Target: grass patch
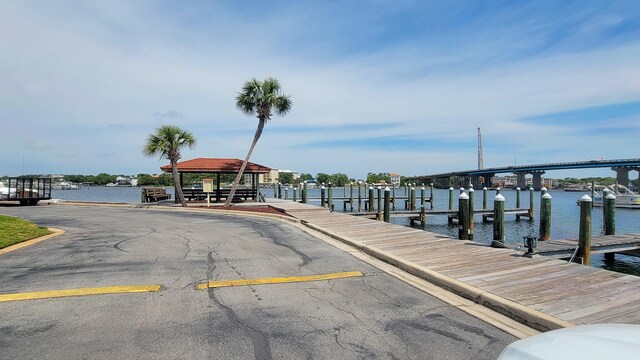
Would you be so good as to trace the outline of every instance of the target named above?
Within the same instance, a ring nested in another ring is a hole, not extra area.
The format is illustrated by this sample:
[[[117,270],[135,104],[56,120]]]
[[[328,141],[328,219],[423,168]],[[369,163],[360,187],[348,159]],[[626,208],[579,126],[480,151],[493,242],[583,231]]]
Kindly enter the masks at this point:
[[[46,235],[53,233],[46,228],[40,227],[29,221],[9,216],[0,215],[0,249],[4,248],[11,245]]]

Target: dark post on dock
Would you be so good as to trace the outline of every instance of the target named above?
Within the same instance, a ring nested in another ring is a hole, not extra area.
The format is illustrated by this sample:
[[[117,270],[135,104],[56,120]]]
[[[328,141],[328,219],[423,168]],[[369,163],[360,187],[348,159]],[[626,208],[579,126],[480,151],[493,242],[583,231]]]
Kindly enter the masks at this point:
[[[449,210],[453,210],[454,206],[454,198],[453,200],[454,189],[455,188],[451,187],[449,189]]]
[[[612,192],[604,196],[603,207],[603,219],[604,217],[603,225],[604,235],[615,235],[615,207],[616,197]],[[611,252],[612,253],[605,253],[604,256],[606,261],[613,261],[615,258],[615,253]]]
[[[432,183],[430,183],[430,208],[433,209],[434,207],[434,184]]]
[[[329,209],[333,211],[333,191],[332,184],[330,183],[328,183],[328,205]]]
[[[325,192],[326,190],[324,184],[321,187],[321,206],[324,207],[325,207],[326,196]]]
[[[306,179],[303,183],[302,199],[302,203],[307,203],[308,195],[308,187]]]
[[[579,245],[578,256],[581,260],[582,264],[589,266],[590,264],[591,230],[591,221],[592,199],[586,194],[580,198],[580,216],[579,239]]]
[[[604,229],[604,235],[615,235],[615,207],[616,197],[613,193],[609,193],[604,199],[603,205]]]
[[[505,248],[504,241],[504,218],[505,198],[501,194],[497,194],[494,199],[493,239],[491,246],[498,248]]]
[[[390,220],[390,190],[387,186],[384,191],[384,208],[383,221],[388,223]]]
[[[468,191],[469,201],[468,219],[469,225],[468,223],[469,234],[468,239],[473,241],[474,237],[474,196],[475,192],[473,188],[474,187],[470,187]]]
[[[487,187],[483,187],[483,210],[487,210],[488,208],[488,201],[487,199],[488,191]]]
[[[545,193],[541,198],[540,218],[539,231],[539,240],[550,240],[551,218],[551,202],[552,198],[549,193]]]
[[[458,214],[459,228],[458,239],[463,240],[469,240],[469,222],[468,218],[469,214],[469,197],[466,193],[462,192],[459,196],[459,209]]]
[[[531,222],[534,218],[534,191],[533,187],[530,187],[529,189],[530,197],[529,216],[529,220],[531,220]]]
[[[377,214],[376,218],[378,221],[382,221],[382,205],[381,203],[382,199],[381,186],[378,186],[377,189]]]

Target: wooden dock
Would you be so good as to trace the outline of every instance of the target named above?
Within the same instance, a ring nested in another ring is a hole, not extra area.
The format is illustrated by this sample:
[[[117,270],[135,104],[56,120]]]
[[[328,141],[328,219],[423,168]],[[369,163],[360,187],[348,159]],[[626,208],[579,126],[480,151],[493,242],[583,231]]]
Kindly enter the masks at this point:
[[[629,253],[634,254],[640,251],[640,234],[625,234],[621,235],[612,235],[593,237],[591,240],[591,254],[604,253]],[[539,241],[536,250],[542,256],[562,259],[571,257],[578,245],[578,239],[565,239],[561,240]]]
[[[443,235],[340,213],[330,212],[326,208],[290,202],[273,204],[310,227],[351,245],[415,275],[491,308],[539,330],[547,330],[579,324],[610,323],[625,323],[640,324],[640,277],[580,265],[545,256],[531,258],[523,257],[522,252],[511,249],[497,249],[470,241],[459,240]],[[548,242],[540,245],[542,249],[556,243]]]

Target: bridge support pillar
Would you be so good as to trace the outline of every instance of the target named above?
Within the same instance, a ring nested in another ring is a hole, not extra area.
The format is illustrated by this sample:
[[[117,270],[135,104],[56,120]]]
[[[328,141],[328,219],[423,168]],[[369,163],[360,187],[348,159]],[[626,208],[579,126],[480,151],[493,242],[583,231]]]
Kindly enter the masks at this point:
[[[627,187],[629,186],[629,174],[630,168],[622,167],[612,167],[612,168],[616,173],[616,180],[618,184]]]
[[[532,172],[533,179],[532,180],[532,185],[535,191],[540,191],[542,187],[542,174],[546,173],[543,171],[535,171],[537,172]]]
[[[516,182],[516,186],[522,189],[528,188],[526,186],[526,181],[525,179],[526,173],[522,172],[516,172],[517,181]]]
[[[476,174],[474,174],[470,176],[470,182],[474,189],[481,189],[482,187],[481,176]]]

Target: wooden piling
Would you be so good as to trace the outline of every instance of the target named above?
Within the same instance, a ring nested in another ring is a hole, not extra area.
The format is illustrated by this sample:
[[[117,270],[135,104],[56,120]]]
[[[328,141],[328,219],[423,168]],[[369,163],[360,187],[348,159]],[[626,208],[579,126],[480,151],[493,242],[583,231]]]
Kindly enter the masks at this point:
[[[469,201],[468,217],[469,225],[468,223],[469,234],[468,238],[469,240],[473,240],[474,236],[474,196],[475,191],[474,191],[473,187],[470,187],[468,191]]]
[[[294,186],[292,190],[292,201],[295,202],[297,201],[297,190],[298,186]]]
[[[377,205],[376,211],[377,209],[377,219],[378,221],[382,221],[382,190],[381,186],[378,186],[377,189],[377,197],[376,201],[377,203],[376,207]]]
[[[416,194],[415,187],[412,186],[410,190],[410,210],[413,211],[415,210],[416,206]]]
[[[332,212],[334,208],[333,205],[333,188],[331,183],[328,183],[328,207]]]
[[[603,214],[604,222],[604,235],[615,235],[615,209],[616,197],[613,193],[609,193],[604,199],[603,205],[603,209],[604,215]]]
[[[592,200],[595,199],[595,181],[592,181],[591,184],[591,196]],[[603,206],[604,208],[604,204],[605,196],[603,196]],[[592,202],[592,208],[593,206],[593,200]]]
[[[501,193],[501,189],[502,188],[498,187],[496,189],[496,195],[500,195]]]
[[[454,189],[455,188],[451,187],[449,189],[449,210],[453,210],[454,206],[454,201],[453,197],[454,193]]]
[[[461,194],[465,192],[465,188],[464,187],[460,187],[459,192],[459,194]]]
[[[368,210],[370,212],[374,211],[374,190],[373,186],[369,186],[368,203],[368,209],[365,210]]]
[[[384,206],[383,221],[388,223],[390,220],[390,190],[387,186],[384,191]]]
[[[615,235],[615,208],[616,196],[610,192],[606,197],[603,198],[603,219],[604,235]],[[610,262],[615,260],[615,253],[611,252],[612,253],[605,253],[604,255],[605,261]]]
[[[552,197],[547,191],[541,198],[540,214],[539,235],[539,240],[545,241],[546,240],[550,240],[551,220],[551,205]]]
[[[362,211],[362,201],[361,188],[362,182],[360,181],[358,181],[358,206],[357,211],[360,212]]]
[[[488,195],[488,191],[487,187],[483,187],[483,210],[487,210],[488,208],[488,201],[487,197]]]
[[[468,240],[469,236],[469,227],[468,229],[469,223],[468,219],[469,213],[469,197],[466,193],[462,192],[457,199],[459,199],[458,216],[459,226],[458,239],[463,240]]]
[[[321,187],[321,206],[324,207],[325,207],[325,202],[326,198],[325,189],[326,191],[324,184]]]
[[[420,219],[421,226],[424,227],[426,224],[426,210],[425,206],[421,206]]]
[[[349,200],[350,207],[350,211],[353,211],[354,196],[353,193],[353,184],[354,183],[350,182],[350,202]],[[346,208],[346,205],[345,206]]]
[[[522,188],[518,187],[516,189],[516,207],[518,210],[521,206],[521,189]]]
[[[529,212],[529,220],[532,221],[533,221],[534,217],[534,212],[535,208],[534,201],[534,191],[533,187],[530,187],[529,190],[530,197]]]
[[[395,210],[396,199],[395,190],[395,184],[392,184],[392,196],[390,201],[391,201],[393,209]]]
[[[306,204],[308,200],[308,185],[306,179],[303,183],[302,196],[302,203],[304,203]]]
[[[493,240],[491,244],[492,247],[501,248],[505,248],[504,239],[504,218],[505,198],[501,194],[497,194],[494,198],[493,230]]]
[[[434,184],[432,183],[430,183],[430,201],[429,199],[430,204],[430,208],[433,209],[434,207]]]
[[[420,197],[420,203],[424,208],[426,198],[425,194],[426,192],[426,188],[425,190],[424,184],[421,188]]]
[[[288,188],[286,185],[284,188],[284,199],[287,200],[288,200]]]
[[[580,198],[580,214],[579,241],[578,257],[581,258],[581,264],[588,266],[590,265],[591,225],[591,213],[592,209],[591,205],[592,199],[587,195],[585,195]]]
[[[278,184],[276,183],[273,184],[274,190],[274,198],[278,198]]]

